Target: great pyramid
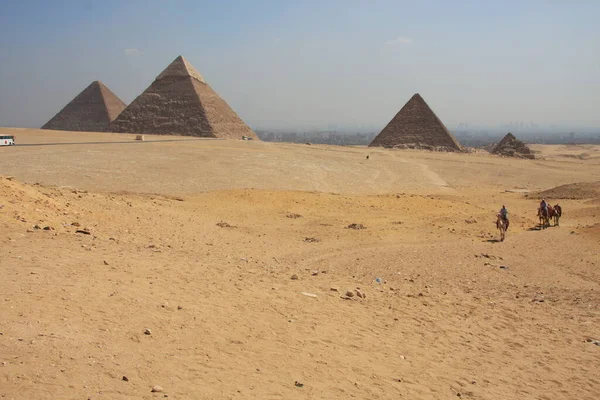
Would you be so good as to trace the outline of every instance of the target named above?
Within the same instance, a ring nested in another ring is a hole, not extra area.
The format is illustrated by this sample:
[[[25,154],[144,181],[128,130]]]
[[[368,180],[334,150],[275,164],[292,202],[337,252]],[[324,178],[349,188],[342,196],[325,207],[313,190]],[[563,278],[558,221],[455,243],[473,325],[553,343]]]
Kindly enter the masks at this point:
[[[534,159],[535,157],[532,151],[521,141],[516,138],[513,134],[509,132],[501,141],[494,146],[491,152],[493,154],[513,157]]]
[[[230,107],[205,81],[198,71],[188,62],[182,56],[178,56],[163,72],[159,74],[151,85],[128,106],[111,124],[111,132],[180,135],[220,138],[239,139],[245,136],[258,140],[256,135],[238,116]]]
[[[94,131],[99,132],[108,131],[111,122],[125,109],[126,105],[109,89],[101,81],[94,81],[42,127],[42,129],[78,131]]]
[[[374,139],[370,144],[369,147],[410,148],[425,149],[441,151],[464,151],[457,140],[448,130],[427,104],[421,96],[417,93],[410,99],[379,134]]]

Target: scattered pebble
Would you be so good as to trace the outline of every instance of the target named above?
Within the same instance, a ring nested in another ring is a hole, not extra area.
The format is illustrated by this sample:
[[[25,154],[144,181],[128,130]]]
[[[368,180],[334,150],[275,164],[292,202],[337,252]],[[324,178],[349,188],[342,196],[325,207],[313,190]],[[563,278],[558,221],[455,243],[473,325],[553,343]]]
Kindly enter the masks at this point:
[[[129,380],[127,376],[122,376],[122,380],[126,382],[129,382]]]
[[[293,274],[291,277],[291,280],[297,280],[299,279],[297,274]]]
[[[367,227],[362,224],[352,223],[345,228],[348,229],[353,229],[358,230],[367,229],[365,228]]]
[[[303,242],[310,243],[317,243],[321,241],[320,239],[311,237],[305,237],[303,240]]]
[[[144,334],[147,335],[151,335],[152,333],[150,329],[146,328],[144,331]]]
[[[151,392],[162,392],[163,390],[163,388],[162,387],[157,385],[157,386],[152,387]]]
[[[316,298],[317,296],[316,294],[305,292],[301,292],[301,294],[305,296],[310,297]]]
[[[298,381],[295,381],[294,385],[297,387],[301,388],[304,387],[304,384]]]

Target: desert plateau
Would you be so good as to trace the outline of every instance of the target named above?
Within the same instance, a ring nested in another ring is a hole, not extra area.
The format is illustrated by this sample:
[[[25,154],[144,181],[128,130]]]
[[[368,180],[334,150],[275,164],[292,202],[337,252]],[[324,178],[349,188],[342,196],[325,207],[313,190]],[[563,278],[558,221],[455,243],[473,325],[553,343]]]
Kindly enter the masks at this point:
[[[277,143],[146,135],[143,142],[127,134],[1,128],[0,134],[15,135],[19,145],[0,149],[0,398],[5,399],[440,399],[599,399],[600,381],[600,145],[531,145],[535,160],[500,157],[481,151],[458,153]],[[559,226],[540,229],[536,212],[541,197],[564,208]],[[505,242],[499,242],[494,217],[504,203],[512,219]]]

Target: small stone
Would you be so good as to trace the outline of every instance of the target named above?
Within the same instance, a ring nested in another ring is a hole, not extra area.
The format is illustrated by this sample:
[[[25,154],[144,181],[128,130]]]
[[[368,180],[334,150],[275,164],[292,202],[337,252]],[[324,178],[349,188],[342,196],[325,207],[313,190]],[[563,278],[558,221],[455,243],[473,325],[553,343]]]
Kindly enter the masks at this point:
[[[338,292],[340,290],[336,287],[332,287],[331,286],[330,291]]]
[[[357,289],[356,292],[356,294],[358,297],[363,299],[367,297],[366,296],[361,290]]]
[[[407,358],[403,355],[399,355],[401,356],[399,357],[401,360],[405,360]]]
[[[181,306],[177,306],[178,311],[179,310],[182,310],[184,308]]]
[[[42,228],[40,226],[36,224],[37,225],[34,225],[33,229],[38,230]]]
[[[291,280],[296,280],[300,279],[298,277],[298,275],[294,274],[291,276]]]
[[[144,331],[144,334],[147,335],[151,335],[152,333],[150,329],[146,328]]]
[[[108,266],[109,264],[109,262],[105,260],[103,261],[104,265]]]
[[[162,387],[157,385],[157,386],[152,387],[151,392],[162,392],[163,390],[163,388]]]
[[[317,276],[319,273],[319,271],[317,270],[312,270],[311,273],[312,276]]]
[[[53,230],[53,228],[49,226],[46,226],[42,229],[48,231]]]
[[[298,381],[295,381],[294,385],[297,387],[301,388],[304,387],[304,384]]]
[[[122,376],[122,380],[126,382],[130,381],[129,380],[127,376]]]
[[[354,292],[350,290],[347,290],[345,294],[346,296],[350,298],[354,297]]]

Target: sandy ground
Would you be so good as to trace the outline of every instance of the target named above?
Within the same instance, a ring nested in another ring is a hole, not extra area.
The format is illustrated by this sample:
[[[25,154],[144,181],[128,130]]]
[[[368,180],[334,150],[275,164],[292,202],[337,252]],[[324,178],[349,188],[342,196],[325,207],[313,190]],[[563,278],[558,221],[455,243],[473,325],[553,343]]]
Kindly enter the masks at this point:
[[[192,140],[135,143],[129,135],[0,129],[0,135],[15,131],[19,144],[43,144],[0,149],[0,249],[0,398],[5,399],[205,399],[449,399],[597,399],[600,388],[600,347],[587,339],[600,340],[600,203],[597,198],[549,199],[552,204],[560,202],[565,212],[559,226],[537,231],[536,196],[528,193],[577,182],[595,189],[600,178],[598,147],[536,146],[540,160],[514,160],[483,154],[454,154],[230,141]],[[494,214],[503,202],[510,209],[511,223],[506,242],[497,242]],[[347,229],[351,223],[363,224],[367,229]],[[164,391],[150,392],[158,384]]]

